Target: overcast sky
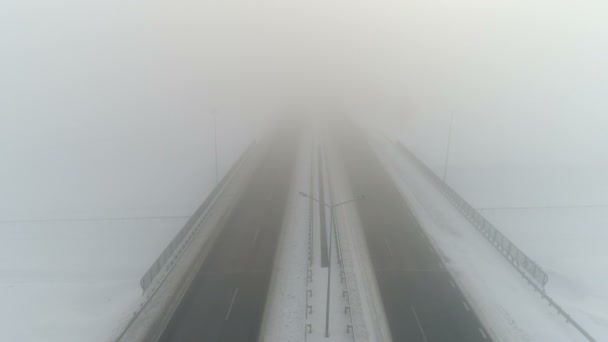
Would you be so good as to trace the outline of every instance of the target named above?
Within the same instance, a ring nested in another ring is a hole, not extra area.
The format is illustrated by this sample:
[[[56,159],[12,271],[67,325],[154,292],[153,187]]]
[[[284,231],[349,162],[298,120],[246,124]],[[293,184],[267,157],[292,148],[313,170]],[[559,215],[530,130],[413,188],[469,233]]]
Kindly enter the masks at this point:
[[[252,138],[266,117],[282,113],[339,110],[374,123],[408,143],[438,170],[443,164],[450,116],[454,115],[452,162],[457,167],[566,166],[573,169],[605,174],[608,155],[608,22],[606,1],[535,0],[491,1],[473,0],[377,1],[315,0],[309,1],[179,0],[133,1],[23,0],[4,3],[0,15],[0,145],[0,215],[1,219],[159,215],[188,215],[213,183],[211,113],[218,115],[225,169]],[[595,193],[594,203],[606,198]]]

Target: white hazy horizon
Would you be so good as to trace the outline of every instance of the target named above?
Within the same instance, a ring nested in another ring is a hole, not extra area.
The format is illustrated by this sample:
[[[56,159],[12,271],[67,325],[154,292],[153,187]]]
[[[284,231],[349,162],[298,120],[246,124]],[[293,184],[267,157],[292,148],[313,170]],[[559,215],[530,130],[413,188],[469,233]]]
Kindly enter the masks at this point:
[[[344,112],[386,131],[407,143],[439,173],[443,169],[450,117],[454,116],[449,179],[479,206],[563,204],[607,204],[608,183],[601,177],[608,169],[608,63],[608,36],[607,5],[604,1],[518,0],[502,3],[473,0],[385,1],[166,1],[56,1],[30,0],[6,3],[0,13],[2,50],[0,65],[0,154],[3,166],[0,170],[0,219],[115,216],[188,215],[214,183],[212,114],[217,115],[220,134],[220,168],[226,169],[267,118],[284,113]],[[491,190],[496,183],[519,183],[520,192],[508,194]],[[560,192],[546,190],[560,185],[565,178],[573,185]]]

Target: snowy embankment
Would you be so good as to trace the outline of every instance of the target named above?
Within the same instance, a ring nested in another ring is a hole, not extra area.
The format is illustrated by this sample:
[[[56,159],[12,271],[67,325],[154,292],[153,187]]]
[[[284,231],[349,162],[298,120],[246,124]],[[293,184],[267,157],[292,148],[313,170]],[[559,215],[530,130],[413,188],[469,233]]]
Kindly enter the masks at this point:
[[[608,240],[608,210],[604,207],[571,208],[494,209],[481,212],[498,227],[514,242],[523,249],[544,268],[550,278],[545,290],[568,312],[599,341],[608,341],[608,273],[605,266],[608,262],[608,250],[605,245]]]
[[[59,342],[106,341],[117,327],[118,322],[124,320],[141,297],[140,278],[165,245],[185,222],[188,218],[168,218],[164,219],[153,219],[42,221],[17,221],[0,223],[0,230],[4,244],[0,251],[0,303],[0,320],[2,324],[1,340],[8,341],[36,342],[40,341]]]
[[[608,258],[605,242],[608,238],[608,183],[606,177],[608,166],[605,150],[606,145],[605,124],[602,116],[569,113],[558,120],[538,120],[532,115],[532,122],[506,116],[488,116],[483,124],[466,124],[467,117],[456,119],[446,175],[449,185],[477,209],[506,236],[544,268],[550,278],[545,290],[593,336],[599,341],[608,340],[608,272],[604,271]],[[438,114],[433,118],[416,118],[425,122],[416,122],[403,131],[395,130],[387,134],[400,140],[441,177],[444,173],[448,132],[447,121]],[[512,121],[513,125],[497,124],[504,120]],[[476,128],[474,133],[468,130],[472,127]]]
[[[492,334],[496,341],[585,341],[580,334],[544,302],[510,265],[447,200],[416,167],[410,164],[389,144],[383,140],[377,140],[375,144],[387,167],[391,172],[400,190],[409,201],[416,214],[419,221],[442,255],[450,271],[487,328]]]
[[[0,132],[3,141],[0,145],[3,166],[0,171],[0,239],[3,243],[0,253],[0,320],[2,324],[0,340],[27,342],[52,341],[63,342],[102,342],[111,340],[140,302],[142,292],[139,282],[141,278],[213,187],[215,183],[212,116],[198,113],[177,113],[141,115],[136,112],[105,112],[103,116],[90,113],[50,113],[48,108],[36,115],[18,111],[1,117]],[[253,124],[228,115],[219,115],[217,122],[218,168],[220,178],[255,136]]]

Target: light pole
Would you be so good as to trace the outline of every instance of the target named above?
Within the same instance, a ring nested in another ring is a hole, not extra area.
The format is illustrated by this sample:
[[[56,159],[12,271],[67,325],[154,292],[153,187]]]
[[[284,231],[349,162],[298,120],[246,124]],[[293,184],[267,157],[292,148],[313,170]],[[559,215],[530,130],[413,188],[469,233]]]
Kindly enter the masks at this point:
[[[330,295],[331,273],[331,263],[332,241],[332,229],[335,233],[335,218],[334,214],[335,208],[358,200],[366,198],[364,196],[360,196],[356,198],[336,204],[328,204],[303,192],[299,192],[299,195],[309,198],[314,201],[329,208],[331,217],[330,229],[330,233],[328,261],[327,294],[326,307],[326,316],[325,337],[329,337],[329,311]]]
[[[450,150],[451,146],[452,134],[454,118],[454,114],[452,113],[451,112],[448,140],[447,148],[445,157],[444,168],[443,177],[443,181],[446,182],[447,174],[448,170],[448,166]]]
[[[214,125],[214,145],[215,165],[216,185],[216,187],[219,183],[219,179],[218,164],[218,158],[217,139],[217,124],[216,115],[214,111],[213,115]]]

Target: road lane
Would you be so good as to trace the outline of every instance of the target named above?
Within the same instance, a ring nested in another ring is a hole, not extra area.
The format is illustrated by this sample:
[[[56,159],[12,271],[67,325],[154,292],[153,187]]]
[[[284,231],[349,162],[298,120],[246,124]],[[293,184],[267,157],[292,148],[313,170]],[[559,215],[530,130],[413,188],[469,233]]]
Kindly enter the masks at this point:
[[[248,342],[257,340],[266,300],[278,238],[283,221],[284,209],[294,169],[298,135],[298,131],[288,127],[282,127],[273,139],[268,150],[236,206],[225,222],[218,237],[160,339],[163,342],[198,342],[202,341],[217,342],[227,341],[234,342]]]
[[[357,202],[356,207],[360,216],[371,259],[394,342],[408,341],[431,342],[467,342],[490,341],[477,317],[469,308],[463,295],[454,284],[449,273],[443,267],[442,262],[418,225],[411,211],[373,150],[365,140],[361,131],[353,125],[342,125],[336,127],[333,136],[346,168],[351,186],[355,195],[366,195],[366,200]]]

